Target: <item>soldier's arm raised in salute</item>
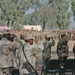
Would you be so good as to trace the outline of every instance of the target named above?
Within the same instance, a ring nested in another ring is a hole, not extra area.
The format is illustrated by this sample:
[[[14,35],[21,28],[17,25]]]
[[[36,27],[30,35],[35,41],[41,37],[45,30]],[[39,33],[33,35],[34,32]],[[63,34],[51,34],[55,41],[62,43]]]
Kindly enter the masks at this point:
[[[51,46],[54,46],[55,44],[55,39],[54,41],[53,37],[51,37],[52,42],[49,42],[50,47]]]

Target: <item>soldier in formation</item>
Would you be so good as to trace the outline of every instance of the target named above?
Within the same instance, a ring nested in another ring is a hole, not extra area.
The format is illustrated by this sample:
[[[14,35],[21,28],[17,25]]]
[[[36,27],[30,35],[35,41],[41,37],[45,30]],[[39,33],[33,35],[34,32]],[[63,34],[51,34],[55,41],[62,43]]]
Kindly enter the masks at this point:
[[[67,58],[69,54],[69,52],[68,41],[65,34],[61,34],[61,39],[58,41],[57,48],[58,59],[59,59],[61,64],[64,64],[67,59]]]
[[[61,70],[64,69],[64,66],[68,56],[69,51],[68,42],[68,41],[65,34],[61,34],[61,37],[59,41],[58,40],[57,49],[58,59],[60,63],[59,66],[60,68],[59,75],[63,75],[65,73]]]
[[[19,60],[19,63],[20,63],[20,73],[21,73],[21,75],[34,75],[33,73],[35,72],[31,69],[31,67],[29,66],[29,63],[33,66],[33,68],[36,68],[36,54],[43,50],[44,47],[43,47],[43,45],[36,40],[34,38],[31,34],[25,34],[24,39],[25,40],[25,44],[24,44],[22,49],[24,49],[24,53],[23,53],[23,50],[19,50],[19,52],[18,52],[18,57],[20,60]],[[25,53],[26,57],[24,56],[24,53]],[[35,42],[35,44],[34,43]],[[27,62],[27,61],[29,61]],[[28,63],[28,62],[30,62]]]
[[[8,31],[3,31],[3,37],[0,41],[0,75],[11,75],[12,74],[11,71],[13,68],[14,67],[13,62],[13,51],[14,51],[19,48],[20,44],[19,46],[19,43],[15,42],[11,42],[10,39],[10,32]]]
[[[53,39],[54,38],[49,36],[51,35],[45,35],[45,41],[43,43],[44,48],[42,52],[43,65],[44,69],[46,66],[47,61],[51,58],[51,47],[55,45],[55,40]],[[50,40],[51,39],[51,42]]]
[[[12,71],[13,67],[15,67],[19,66],[18,67],[20,71],[21,75],[33,75],[34,72],[31,68],[27,62],[28,59],[29,62],[33,67],[34,68],[36,69],[36,54],[40,52],[42,52],[43,65],[45,69],[46,68],[46,64],[49,59],[51,59],[51,47],[55,45],[55,41],[54,38],[49,35],[45,35],[45,40],[42,44],[42,41],[41,43],[30,34],[26,33],[28,34],[25,34],[24,38],[25,44],[21,44],[23,43],[16,37],[18,36],[12,35],[11,34],[9,31],[4,31],[2,35],[0,37],[0,75],[5,75],[3,74],[7,75],[11,75],[11,69]],[[60,38],[57,45],[57,52],[58,58],[60,61],[60,63],[64,64],[67,59],[67,58],[69,54],[68,54],[69,52],[68,41],[65,34],[61,34]],[[73,52],[75,55],[75,44],[73,48]],[[17,60],[16,62],[17,62],[17,66],[16,66],[15,65],[15,60]],[[25,58],[24,54],[25,52],[26,56]],[[17,57],[16,54],[16,50],[17,52]],[[23,50],[24,48],[24,52],[23,54]],[[26,58],[27,56],[27,60]],[[15,58],[17,59],[14,59]]]

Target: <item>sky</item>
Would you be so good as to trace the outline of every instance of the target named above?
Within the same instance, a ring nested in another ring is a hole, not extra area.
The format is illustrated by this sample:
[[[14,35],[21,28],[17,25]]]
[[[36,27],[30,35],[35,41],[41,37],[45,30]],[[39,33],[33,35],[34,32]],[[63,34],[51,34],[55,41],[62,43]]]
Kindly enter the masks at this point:
[[[73,17],[71,17],[71,22],[70,27],[75,27],[75,20],[74,22]]]
[[[34,12],[35,10],[30,7],[26,12],[25,14],[29,14]]]

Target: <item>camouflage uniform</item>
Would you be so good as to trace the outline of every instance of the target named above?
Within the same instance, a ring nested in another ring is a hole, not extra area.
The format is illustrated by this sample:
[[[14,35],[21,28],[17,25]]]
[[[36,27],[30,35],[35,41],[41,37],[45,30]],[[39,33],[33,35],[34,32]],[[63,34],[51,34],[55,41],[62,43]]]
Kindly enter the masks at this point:
[[[5,72],[5,75],[11,75],[11,70],[14,66],[13,65],[13,51],[17,49],[17,47],[18,49],[20,45],[16,42],[11,42],[6,39],[7,38],[2,38],[0,42],[0,75],[4,75]]]
[[[36,54],[43,50],[43,45],[40,43],[38,43],[34,45],[35,44],[31,45],[29,43],[25,43],[24,47],[24,51],[29,62],[35,69],[36,65]],[[19,50],[18,55],[18,56],[20,60],[20,71],[21,75],[22,75],[26,74],[24,75],[31,73],[33,71],[31,71],[29,67],[29,70],[27,69],[26,68],[25,66],[27,65],[28,67],[28,63],[26,63],[26,59],[25,58],[22,50]],[[34,39],[28,35],[25,36],[29,36],[25,38],[29,39]]]
[[[51,58],[51,46],[54,46],[55,44],[55,42],[53,38],[52,41],[53,42],[45,40],[43,43],[44,48],[42,52],[43,64],[44,68],[45,66],[45,65],[47,61],[47,60]],[[48,37],[47,35],[46,37]],[[49,37],[50,37],[50,36],[49,35]]]
[[[68,43],[67,45],[68,41],[65,39],[62,40],[60,39],[57,45],[57,52],[59,60],[64,63],[68,56],[69,50]]]

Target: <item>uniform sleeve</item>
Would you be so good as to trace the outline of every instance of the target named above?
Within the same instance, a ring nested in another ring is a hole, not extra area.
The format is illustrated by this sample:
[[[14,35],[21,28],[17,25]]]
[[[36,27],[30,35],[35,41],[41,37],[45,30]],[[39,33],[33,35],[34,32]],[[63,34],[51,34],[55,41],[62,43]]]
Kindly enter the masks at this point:
[[[44,47],[42,43],[38,42],[36,45],[39,51],[43,51]]]
[[[9,47],[10,47],[11,50],[14,50],[19,49],[20,45],[20,43],[14,41],[14,42],[11,43]]]
[[[52,40],[53,41],[48,43],[50,44],[48,45],[53,46],[55,45],[55,40]]]
[[[32,46],[31,49],[32,53],[35,54],[36,54],[43,51],[44,48],[42,44],[41,43],[37,43],[37,44]]]
[[[5,55],[8,55],[10,51],[9,46],[9,44],[7,43],[3,45],[3,51]]]
[[[8,41],[3,45],[3,50],[5,55],[9,55],[9,54],[11,50],[10,49],[11,43],[12,42]]]

